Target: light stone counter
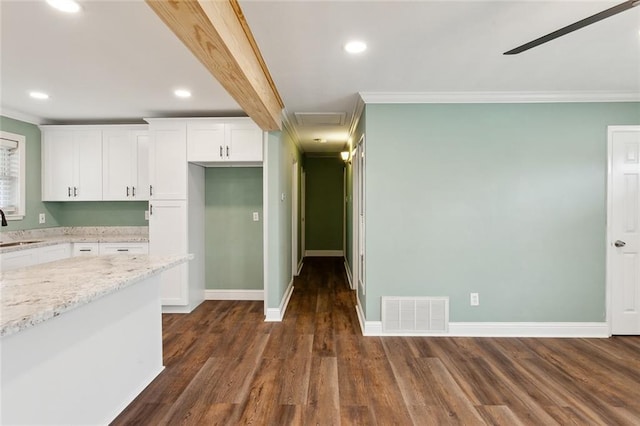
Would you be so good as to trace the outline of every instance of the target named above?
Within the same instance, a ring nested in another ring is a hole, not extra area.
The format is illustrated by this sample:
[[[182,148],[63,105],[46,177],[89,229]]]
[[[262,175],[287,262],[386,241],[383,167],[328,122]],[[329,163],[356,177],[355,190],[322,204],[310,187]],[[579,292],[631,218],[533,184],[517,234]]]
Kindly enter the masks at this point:
[[[63,243],[86,243],[90,242],[103,243],[125,243],[148,242],[148,227],[68,227],[46,228],[29,230],[4,232],[0,233],[0,242],[29,241],[39,241],[36,243],[7,247],[0,247],[0,254],[48,246]]]
[[[124,255],[77,257],[5,272],[0,275],[0,336],[7,336],[21,331],[60,315],[65,312],[89,303],[108,294],[112,293],[189,260],[193,256],[185,255],[170,256]]]

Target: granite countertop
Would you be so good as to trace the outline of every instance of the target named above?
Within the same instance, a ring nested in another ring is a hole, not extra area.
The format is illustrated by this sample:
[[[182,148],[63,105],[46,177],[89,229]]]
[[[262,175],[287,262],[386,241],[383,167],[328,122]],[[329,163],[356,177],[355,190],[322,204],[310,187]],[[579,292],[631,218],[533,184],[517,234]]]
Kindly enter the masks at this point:
[[[26,231],[16,231],[0,234],[2,242],[27,241],[36,241],[38,242],[28,244],[6,247],[0,247],[0,254],[48,246],[65,243],[127,243],[148,242],[148,227],[70,227],[64,228],[49,228]]]
[[[0,337],[16,333],[57,316],[65,312],[89,303],[101,297],[138,282],[191,259],[192,255],[159,256],[137,255],[108,255],[70,258],[44,264],[8,271],[0,274]]]

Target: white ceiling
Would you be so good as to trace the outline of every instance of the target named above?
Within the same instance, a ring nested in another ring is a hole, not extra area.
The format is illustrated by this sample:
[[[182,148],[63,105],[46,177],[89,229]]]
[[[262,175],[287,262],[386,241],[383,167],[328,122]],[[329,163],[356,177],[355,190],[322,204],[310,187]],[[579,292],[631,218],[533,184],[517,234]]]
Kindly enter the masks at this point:
[[[519,55],[505,57],[501,53],[622,1],[406,1],[293,1],[241,0],[242,8],[286,106],[288,117],[300,138],[305,151],[340,151],[344,146],[359,92],[396,93],[433,92],[524,92],[580,94],[597,92],[640,94],[640,6]],[[64,16],[51,9],[42,1],[1,1],[1,104],[4,115],[29,117],[44,122],[140,121],[143,117],[242,114],[240,108],[142,1],[80,1],[84,9],[79,16]],[[345,124],[336,126],[298,126],[295,113],[346,113]],[[348,56],[341,47],[351,37],[365,40],[370,47],[362,56]],[[194,96],[186,101],[173,98],[172,89],[183,86],[193,90]],[[27,96],[28,91],[37,89],[51,93],[50,100],[37,102]],[[328,140],[324,145],[312,140],[317,138]]]

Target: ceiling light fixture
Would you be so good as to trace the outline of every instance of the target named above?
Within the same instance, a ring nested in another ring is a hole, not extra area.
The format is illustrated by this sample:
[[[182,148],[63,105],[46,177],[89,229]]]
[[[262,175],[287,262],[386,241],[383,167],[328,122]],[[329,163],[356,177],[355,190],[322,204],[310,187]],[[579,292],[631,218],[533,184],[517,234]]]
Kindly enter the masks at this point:
[[[187,90],[183,89],[178,89],[174,91],[174,95],[177,97],[182,98],[187,98],[191,97],[191,92]]]
[[[367,44],[361,41],[355,40],[349,42],[344,45],[344,50],[349,53],[352,54],[358,54],[364,52],[367,48]]]
[[[345,163],[350,163],[350,152],[348,151],[342,151],[340,154],[340,155],[342,159]]]
[[[47,0],[47,3],[52,7],[60,11],[67,13],[76,13],[80,11],[81,7],[76,1],[72,0]]]
[[[49,98],[49,95],[45,93],[36,91],[33,91],[29,93],[29,96],[32,98],[40,100],[45,100]]]
[[[327,141],[326,139],[316,138],[313,140],[318,143],[326,143]]]

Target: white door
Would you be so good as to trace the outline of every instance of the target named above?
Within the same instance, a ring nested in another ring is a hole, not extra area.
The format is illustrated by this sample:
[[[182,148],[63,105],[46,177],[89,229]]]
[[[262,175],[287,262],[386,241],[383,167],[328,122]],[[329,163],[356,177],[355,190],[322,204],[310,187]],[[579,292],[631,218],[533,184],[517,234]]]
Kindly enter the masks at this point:
[[[165,200],[187,199],[187,191],[186,126],[185,122],[159,122],[151,121],[149,131],[150,135],[149,146],[149,169],[150,199]]]
[[[610,321],[612,334],[640,334],[640,181],[640,126],[609,126],[609,166],[608,197],[609,203],[608,218],[608,273],[610,297]]]
[[[149,137],[147,131],[133,131],[133,137],[135,146],[133,155],[135,155],[136,160],[134,164],[133,175],[134,179],[132,193],[132,198],[138,200],[149,200]]]
[[[74,160],[74,145],[72,131],[49,131],[45,130],[43,133],[43,192],[42,197],[43,201],[67,201],[71,200],[73,196]]]
[[[262,131],[258,126],[253,123],[231,123],[227,125],[227,145],[225,149],[225,158],[230,161],[236,161],[259,162],[263,160],[262,149]]]
[[[183,254],[187,253],[187,210],[186,201],[149,201],[149,255],[170,255]],[[183,264],[163,272],[161,276],[161,295],[163,305],[188,305],[187,265]]]
[[[131,162],[136,160],[132,157],[132,144],[130,131],[126,130],[105,130],[103,133],[103,151],[102,155],[103,163],[103,200],[112,200],[114,201],[130,199],[132,192],[133,180],[132,173],[133,167]]]
[[[98,201],[102,200],[102,134],[101,130],[82,130],[74,133],[74,137],[75,151],[77,156],[75,160],[76,176],[74,187],[74,200],[81,201]]]
[[[366,264],[365,261],[365,208],[366,204],[365,193],[365,140],[363,135],[359,144],[358,165],[358,248],[358,283],[364,295],[366,290],[365,269]]]
[[[213,162],[224,161],[225,157],[225,124],[217,121],[201,120],[187,123],[187,160],[190,162]]]
[[[292,194],[291,198],[292,232],[291,251],[292,249],[292,276],[298,276],[298,270],[299,261],[298,256],[298,198],[298,163],[294,162],[292,165]]]

